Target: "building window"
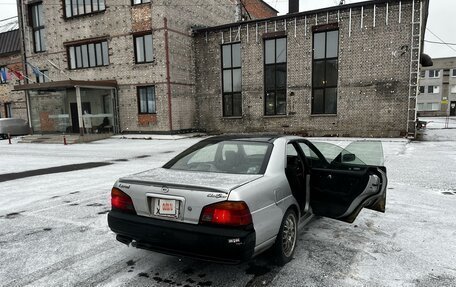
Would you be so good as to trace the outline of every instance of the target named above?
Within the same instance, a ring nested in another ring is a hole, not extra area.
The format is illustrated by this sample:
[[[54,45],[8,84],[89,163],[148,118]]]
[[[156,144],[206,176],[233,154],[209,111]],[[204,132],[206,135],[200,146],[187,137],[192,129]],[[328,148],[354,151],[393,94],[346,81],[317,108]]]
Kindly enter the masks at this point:
[[[436,102],[432,103],[418,103],[417,106],[417,110],[420,111],[439,111],[440,109],[440,103]]]
[[[145,35],[134,37],[135,53],[135,62],[138,63],[149,63],[154,61],[153,49],[153,45],[152,34],[147,34],[149,35]]]
[[[277,38],[275,39],[271,39],[265,40],[264,47],[264,75],[265,97],[265,109],[264,111],[265,115],[286,115],[286,93],[287,71],[287,38]]]
[[[32,28],[34,44],[34,52],[42,52],[46,50],[46,45],[44,36],[45,32],[43,12],[43,5],[41,2],[29,6],[29,10],[30,22]]]
[[[450,93],[455,93],[456,95],[456,85],[452,85],[450,89]]]
[[[76,16],[94,13],[101,11],[104,11],[106,8],[105,4],[105,0],[65,0],[65,17],[68,18],[74,17]]]
[[[150,0],[132,0],[132,5],[136,5],[140,4],[149,3],[152,1]]]
[[[78,45],[68,47],[70,69],[77,69],[88,68],[92,67],[105,66],[109,65],[108,46],[107,40],[101,42]]]
[[[49,71],[47,70],[40,70],[41,73],[34,76],[36,76],[36,82],[38,83],[42,83],[49,82]]]
[[[338,72],[338,52],[339,30],[332,30],[334,31],[318,32],[313,34],[313,59],[312,82],[312,114],[337,114],[337,94]]]
[[[11,118],[13,117],[12,110],[12,103],[4,103],[5,113],[5,117],[7,118]]]
[[[425,86],[420,86],[419,89],[420,94],[421,93],[425,93]]]
[[[456,68],[454,68],[455,69],[452,69],[451,77],[452,75],[452,77],[456,77]]]
[[[155,90],[155,86],[147,86],[143,87],[137,87],[138,105],[138,110],[139,114],[152,114],[156,113],[156,105]]]
[[[223,97],[223,117],[238,116],[242,116],[242,107],[241,84],[242,84],[240,42],[235,44],[222,45],[222,53]]]
[[[429,77],[432,78],[439,78],[440,71],[438,70],[429,70]]]
[[[427,71],[423,70],[421,71],[420,72],[420,76],[421,78],[425,78],[425,72]]]
[[[439,86],[428,86],[428,93],[435,94],[439,93]]]
[[[6,67],[0,67],[0,84],[6,84],[8,79],[8,72]]]

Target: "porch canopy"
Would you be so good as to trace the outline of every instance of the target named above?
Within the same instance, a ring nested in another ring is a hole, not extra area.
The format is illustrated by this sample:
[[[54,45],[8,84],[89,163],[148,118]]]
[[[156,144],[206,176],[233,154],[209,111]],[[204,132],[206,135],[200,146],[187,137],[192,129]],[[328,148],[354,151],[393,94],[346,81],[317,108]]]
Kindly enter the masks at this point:
[[[28,91],[27,96],[27,107],[30,126],[34,133],[78,133],[82,135],[90,133],[112,132],[117,133],[119,128],[117,110],[117,80],[93,81],[66,80],[64,81],[57,81],[19,85],[15,86],[14,90],[19,91],[23,90]]]

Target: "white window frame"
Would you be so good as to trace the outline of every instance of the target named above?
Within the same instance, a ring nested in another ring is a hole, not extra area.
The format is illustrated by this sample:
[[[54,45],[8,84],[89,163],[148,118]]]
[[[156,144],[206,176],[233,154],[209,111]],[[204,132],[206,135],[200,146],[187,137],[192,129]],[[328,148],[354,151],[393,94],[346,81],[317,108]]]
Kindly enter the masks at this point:
[[[435,85],[431,86],[428,86],[428,93],[431,94],[439,94],[440,92],[440,86],[436,86]],[[429,91],[429,87],[432,87],[432,92]]]
[[[451,84],[450,93],[455,94],[456,94],[456,84],[453,84],[452,86]]]
[[[429,70],[429,73],[428,71],[429,78],[440,78],[440,70]],[[433,75],[431,77],[431,71]]]

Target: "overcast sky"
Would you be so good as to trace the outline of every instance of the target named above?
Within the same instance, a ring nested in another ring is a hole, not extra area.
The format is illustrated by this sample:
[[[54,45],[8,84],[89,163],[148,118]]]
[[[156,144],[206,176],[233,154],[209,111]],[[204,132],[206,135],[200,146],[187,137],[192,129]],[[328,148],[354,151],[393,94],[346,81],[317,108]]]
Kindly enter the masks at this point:
[[[450,26],[454,26],[452,18],[456,16],[456,0],[430,0],[430,14],[428,20],[428,24],[427,28],[443,40],[448,43],[456,44],[456,33]],[[453,45],[449,47],[445,45],[426,43],[425,46],[425,53],[429,54],[432,58],[447,57],[456,57],[456,45]],[[310,10],[337,5],[340,0],[300,0],[300,10],[303,11]],[[15,0],[0,0],[0,20],[3,19],[17,15],[16,9]],[[288,0],[264,0],[267,2],[278,10],[283,14],[287,12],[288,8]],[[438,38],[427,31],[425,38],[427,40],[441,42]],[[364,0],[346,0],[346,3],[362,2]],[[0,22],[0,26],[5,23],[6,22]],[[175,1],[186,1],[184,0],[172,0]]]

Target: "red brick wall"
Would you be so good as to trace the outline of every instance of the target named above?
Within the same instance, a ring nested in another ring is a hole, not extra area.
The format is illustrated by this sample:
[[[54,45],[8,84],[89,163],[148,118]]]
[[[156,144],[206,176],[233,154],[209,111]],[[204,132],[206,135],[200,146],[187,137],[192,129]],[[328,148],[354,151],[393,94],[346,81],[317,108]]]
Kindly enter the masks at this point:
[[[254,19],[267,18],[277,16],[277,12],[272,9],[266,4],[263,1],[259,0],[242,0],[246,9],[249,13],[252,18]]]
[[[149,125],[154,124],[157,122],[157,118],[156,114],[139,114],[138,117],[138,125],[144,127],[151,126]]]

